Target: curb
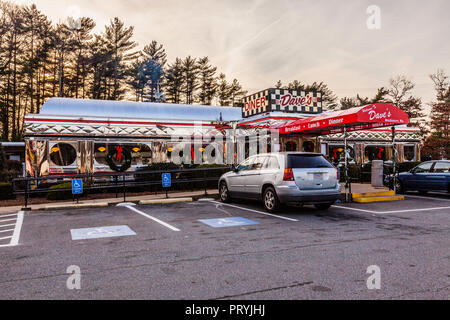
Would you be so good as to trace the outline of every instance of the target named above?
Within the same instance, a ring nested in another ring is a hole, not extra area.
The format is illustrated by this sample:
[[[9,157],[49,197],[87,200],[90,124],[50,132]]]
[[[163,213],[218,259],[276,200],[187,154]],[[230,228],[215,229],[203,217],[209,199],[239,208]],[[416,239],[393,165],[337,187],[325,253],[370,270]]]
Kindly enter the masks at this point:
[[[92,208],[102,208],[107,207],[110,205],[108,203],[104,202],[104,203],[84,204],[63,205],[53,205],[42,207],[44,208],[35,209],[36,211],[45,210],[56,210],[73,209]]]
[[[193,198],[189,197],[190,198],[181,198],[163,199],[147,200],[143,200],[139,201],[139,204],[142,205],[164,204],[180,203],[185,202],[193,202]]]

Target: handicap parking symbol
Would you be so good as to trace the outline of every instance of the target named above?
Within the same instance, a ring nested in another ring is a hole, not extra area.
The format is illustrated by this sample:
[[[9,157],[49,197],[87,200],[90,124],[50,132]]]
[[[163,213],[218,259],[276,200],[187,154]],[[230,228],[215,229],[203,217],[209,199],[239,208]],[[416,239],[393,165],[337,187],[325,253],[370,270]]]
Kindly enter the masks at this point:
[[[164,173],[166,174],[162,174],[162,184],[164,188],[168,188],[171,187],[171,174],[169,173]]]
[[[72,182],[72,194],[82,194],[83,192],[83,180],[81,179],[73,179]]]
[[[224,218],[218,219],[198,220],[201,222],[212,227],[217,228],[235,227],[253,225],[257,225],[261,223],[257,222],[247,219],[240,217],[236,217],[234,218]]]
[[[135,236],[136,234],[132,229],[127,226],[112,226],[108,227],[87,228],[79,229],[72,229],[71,232],[72,240],[83,240],[92,239],[107,238],[116,237]]]

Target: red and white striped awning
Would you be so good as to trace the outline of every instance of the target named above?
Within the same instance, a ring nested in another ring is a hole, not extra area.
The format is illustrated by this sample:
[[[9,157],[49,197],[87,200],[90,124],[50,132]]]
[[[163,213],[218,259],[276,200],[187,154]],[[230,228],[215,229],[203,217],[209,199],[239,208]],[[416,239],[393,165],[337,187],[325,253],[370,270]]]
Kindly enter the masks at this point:
[[[353,131],[366,130],[375,128],[388,127],[400,125],[405,125],[409,123],[409,118],[407,114],[398,107],[384,103],[379,103],[355,108],[342,111],[328,113],[319,116],[276,125],[271,128],[278,129],[280,134],[300,133],[304,133],[316,135],[326,135],[340,133],[344,132],[345,127],[349,132]]]

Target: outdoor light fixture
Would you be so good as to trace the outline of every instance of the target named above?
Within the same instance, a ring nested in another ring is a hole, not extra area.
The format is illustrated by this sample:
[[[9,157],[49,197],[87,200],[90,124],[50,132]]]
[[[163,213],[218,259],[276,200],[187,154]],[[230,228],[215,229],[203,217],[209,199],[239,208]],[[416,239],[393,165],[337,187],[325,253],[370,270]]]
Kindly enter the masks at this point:
[[[98,151],[103,152],[107,151],[106,150],[106,148],[104,147],[100,147],[99,146]]]
[[[136,153],[140,151],[141,149],[137,147],[133,148],[132,151]]]
[[[61,150],[57,147],[53,147],[51,150],[51,153],[59,152]]]

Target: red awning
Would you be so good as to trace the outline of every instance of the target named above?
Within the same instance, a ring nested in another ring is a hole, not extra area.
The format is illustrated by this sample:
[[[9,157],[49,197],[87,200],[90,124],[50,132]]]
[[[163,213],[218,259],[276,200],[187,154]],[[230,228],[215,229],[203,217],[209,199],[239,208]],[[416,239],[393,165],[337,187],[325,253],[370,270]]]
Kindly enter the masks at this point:
[[[409,118],[407,114],[399,108],[389,104],[383,103],[375,104],[354,108],[342,111],[328,113],[320,116],[298,120],[293,122],[281,124],[273,128],[278,129],[280,134],[285,134],[301,132],[317,135],[325,135],[345,132],[344,131],[345,126],[349,132],[352,131],[365,130],[374,128],[387,127],[399,125],[405,125],[409,123]]]

